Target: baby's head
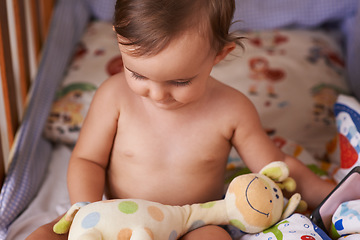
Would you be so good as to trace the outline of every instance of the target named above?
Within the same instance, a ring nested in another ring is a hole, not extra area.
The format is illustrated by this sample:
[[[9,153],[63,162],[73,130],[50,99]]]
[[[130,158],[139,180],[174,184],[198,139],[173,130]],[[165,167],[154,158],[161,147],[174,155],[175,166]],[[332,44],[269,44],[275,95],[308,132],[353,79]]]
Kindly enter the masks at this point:
[[[131,53],[134,56],[150,56],[155,55],[160,52],[173,40],[190,31],[196,31],[206,39],[208,39],[211,47],[216,53],[220,52],[226,44],[239,40],[228,32],[231,24],[235,8],[235,0],[135,0],[118,0],[115,7],[114,24],[114,28],[118,36],[120,44],[133,47]]]

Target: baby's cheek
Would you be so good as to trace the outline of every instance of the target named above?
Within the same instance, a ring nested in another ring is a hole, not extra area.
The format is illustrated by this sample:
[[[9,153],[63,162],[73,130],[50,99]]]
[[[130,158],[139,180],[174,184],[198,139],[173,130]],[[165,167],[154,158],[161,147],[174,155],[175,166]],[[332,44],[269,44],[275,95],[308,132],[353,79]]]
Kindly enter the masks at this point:
[[[131,80],[127,82],[130,88],[135,94],[146,97],[147,95],[148,97],[148,89],[145,84],[146,83],[141,83],[140,80]],[[139,82],[134,82],[137,81]]]
[[[188,86],[176,87],[182,89],[175,89],[177,90],[172,92],[172,97],[178,102],[184,103],[188,103],[193,102],[198,100],[203,96],[204,92],[204,90],[200,87],[196,86],[192,86],[194,85],[192,84]]]

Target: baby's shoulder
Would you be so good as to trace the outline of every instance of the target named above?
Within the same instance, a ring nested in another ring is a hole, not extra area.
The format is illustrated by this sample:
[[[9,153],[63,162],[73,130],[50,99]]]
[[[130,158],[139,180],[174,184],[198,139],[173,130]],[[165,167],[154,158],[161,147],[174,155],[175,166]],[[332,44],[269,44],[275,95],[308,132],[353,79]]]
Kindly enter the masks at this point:
[[[223,83],[218,82],[215,90],[216,94],[215,101],[216,109],[221,112],[218,114],[226,115],[230,119],[238,121],[242,120],[247,121],[258,117],[257,111],[254,105],[250,99],[246,95],[239,91]]]
[[[97,91],[97,94],[106,95],[109,97],[116,97],[116,98],[124,96],[128,91],[128,86],[126,82],[125,77],[123,73],[119,73],[114,75],[110,77],[101,84]]]
[[[252,104],[248,97],[244,94],[238,90],[219,81],[216,81],[215,89],[217,98],[219,98],[216,100],[222,102],[222,104],[226,104],[224,106],[234,107],[245,106],[249,105],[252,106]]]
[[[113,103],[117,105],[122,102],[126,99],[126,94],[128,94],[128,87],[125,79],[123,74],[120,73],[112,76],[103,82],[96,91],[94,99],[101,102],[106,102],[109,106],[109,104]]]
[[[101,84],[99,88],[100,90],[105,89],[110,92],[111,91],[121,91],[125,86],[123,85],[126,85],[125,77],[123,73],[119,73],[114,75],[113,75],[107,79]]]

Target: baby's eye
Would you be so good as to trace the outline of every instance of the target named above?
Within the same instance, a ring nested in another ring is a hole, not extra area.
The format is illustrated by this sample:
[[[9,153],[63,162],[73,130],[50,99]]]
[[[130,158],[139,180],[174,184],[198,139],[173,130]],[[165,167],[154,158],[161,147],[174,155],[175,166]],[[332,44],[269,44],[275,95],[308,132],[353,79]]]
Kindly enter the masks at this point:
[[[176,81],[172,82],[172,84],[178,87],[183,86],[187,86],[191,84],[193,82],[191,80],[188,80],[184,81]]]
[[[134,72],[131,72],[132,79],[133,78],[138,80],[142,80],[147,79],[145,77]]]

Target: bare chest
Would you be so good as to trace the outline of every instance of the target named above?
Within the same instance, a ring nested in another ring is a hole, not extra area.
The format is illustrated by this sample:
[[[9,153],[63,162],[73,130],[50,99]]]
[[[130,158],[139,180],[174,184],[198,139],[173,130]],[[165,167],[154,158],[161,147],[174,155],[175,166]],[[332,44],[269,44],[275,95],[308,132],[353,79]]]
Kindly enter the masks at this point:
[[[221,159],[226,158],[230,147],[230,143],[216,123],[209,120],[198,120],[190,119],[186,120],[164,121],[152,120],[140,116],[119,125],[113,148],[113,157],[122,161],[147,161],[149,164],[167,166],[181,165],[183,167],[189,166],[195,164],[217,162]]]
[[[215,127],[211,121],[197,122],[197,124],[183,122],[163,123],[156,121],[154,122],[148,119],[135,118],[130,121],[123,121],[117,132],[110,161],[108,181],[111,196],[119,198],[139,198],[171,204],[183,204],[213,200],[222,195],[224,173],[228,154],[230,150],[230,143],[223,135],[220,129]]]

